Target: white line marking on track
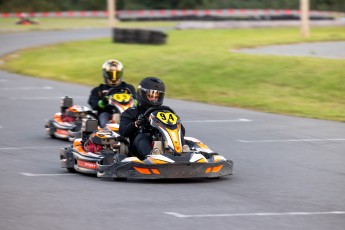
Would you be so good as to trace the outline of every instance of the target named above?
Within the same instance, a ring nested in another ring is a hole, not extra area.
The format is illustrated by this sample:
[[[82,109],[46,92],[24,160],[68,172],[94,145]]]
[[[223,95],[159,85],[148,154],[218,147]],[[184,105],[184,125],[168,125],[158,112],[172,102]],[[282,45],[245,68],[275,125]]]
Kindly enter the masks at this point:
[[[0,150],[13,150],[28,149],[53,149],[65,147],[67,146],[41,146],[39,147],[1,147]]]
[[[50,176],[65,176],[78,175],[76,174],[39,174],[29,173],[23,172],[19,174],[30,177],[35,177]]]
[[[240,119],[224,120],[196,120],[190,121],[186,120],[188,121],[183,121],[183,123],[214,123],[231,122],[249,122],[253,120],[242,118],[238,118]]]
[[[266,140],[236,140],[237,142],[248,143],[267,143],[284,142],[312,142],[329,141],[345,141],[345,138],[336,138],[328,139],[324,138],[326,139],[290,139]]]
[[[165,214],[180,218],[190,218],[209,217],[229,217],[248,216],[284,216],[303,215],[337,215],[341,214],[341,215],[345,214],[345,211],[331,211],[327,212],[292,212],[272,213],[244,213],[226,214],[228,213],[220,214],[203,214],[187,215],[174,212],[164,212]]]
[[[0,82],[7,82],[9,80],[5,79],[0,79]]]
[[[54,88],[50,86],[44,86],[42,87],[12,87],[14,88],[8,87],[4,88],[0,88],[0,90],[35,90],[39,89],[50,90]]]

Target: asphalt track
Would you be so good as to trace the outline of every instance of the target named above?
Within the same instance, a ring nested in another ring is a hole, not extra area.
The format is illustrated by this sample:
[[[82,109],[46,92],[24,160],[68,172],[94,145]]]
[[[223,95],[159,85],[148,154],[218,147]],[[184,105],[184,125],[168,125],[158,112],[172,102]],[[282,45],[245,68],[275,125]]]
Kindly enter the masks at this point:
[[[279,45],[275,45],[253,48],[241,49],[232,51],[251,54],[262,55],[268,55],[291,56],[298,56],[311,57],[333,59],[345,59],[345,41],[340,41],[334,42],[318,42],[298,44]]]
[[[216,180],[184,180],[132,181],[120,182],[79,174],[70,174],[59,166],[59,148],[67,146],[68,142],[51,139],[44,134],[44,122],[59,110],[59,97],[67,95],[72,96],[76,103],[85,104],[90,90],[89,87],[38,79],[0,71],[0,155],[1,159],[0,176],[0,230],[107,229],[131,230],[136,229],[217,229],[221,230],[238,229],[244,230],[261,229],[269,230],[302,229],[325,230],[323,229],[343,230],[345,225],[345,123],[299,118],[169,99],[164,103],[174,108],[180,115],[189,135],[201,139],[213,149],[234,160],[235,164],[235,175]],[[45,32],[5,35],[0,35],[1,55],[22,48],[68,40],[90,38],[111,35],[109,30],[74,30],[73,31]],[[167,86],[167,96],[169,96],[169,86]]]

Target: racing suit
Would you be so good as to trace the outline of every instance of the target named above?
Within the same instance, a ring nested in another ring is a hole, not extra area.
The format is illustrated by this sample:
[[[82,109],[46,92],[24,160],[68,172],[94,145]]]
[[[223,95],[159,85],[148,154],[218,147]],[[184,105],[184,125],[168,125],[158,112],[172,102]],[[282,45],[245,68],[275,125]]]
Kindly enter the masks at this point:
[[[152,134],[150,129],[146,127],[142,128],[136,127],[135,123],[140,115],[145,113],[149,108],[139,105],[135,107],[131,107],[122,113],[120,121],[119,134],[124,137],[128,137],[130,141],[130,151],[132,155],[136,156],[140,159],[145,159],[145,157],[151,153],[152,149]],[[184,137],[185,134],[185,128],[181,124],[181,130]],[[149,124],[144,124],[144,126],[149,126]]]
[[[88,100],[88,104],[90,105],[92,109],[97,111],[99,123],[101,127],[105,127],[105,126],[109,121],[110,120],[113,113],[113,109],[112,106],[106,105],[105,108],[101,108],[98,103],[101,100],[105,98],[108,94],[109,90],[115,90],[115,92],[124,92],[132,94],[134,99],[136,99],[136,92],[134,86],[125,82],[121,82],[121,84],[117,86],[110,86],[106,84],[101,84],[91,90],[91,93]]]

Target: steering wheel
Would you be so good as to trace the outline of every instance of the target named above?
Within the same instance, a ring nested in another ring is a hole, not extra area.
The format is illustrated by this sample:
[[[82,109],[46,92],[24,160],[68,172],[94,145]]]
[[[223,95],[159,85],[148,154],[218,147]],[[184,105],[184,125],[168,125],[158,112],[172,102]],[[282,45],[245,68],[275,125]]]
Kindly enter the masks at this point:
[[[155,111],[162,110],[167,110],[175,114],[174,110],[167,106],[156,106],[149,108],[144,114],[145,117],[148,117],[148,115]]]
[[[129,94],[133,95],[132,94],[129,88],[118,89],[114,88],[109,88],[111,89],[107,92],[107,96],[110,96],[117,93],[121,93],[122,91],[122,94],[125,90],[128,91],[128,95]]]

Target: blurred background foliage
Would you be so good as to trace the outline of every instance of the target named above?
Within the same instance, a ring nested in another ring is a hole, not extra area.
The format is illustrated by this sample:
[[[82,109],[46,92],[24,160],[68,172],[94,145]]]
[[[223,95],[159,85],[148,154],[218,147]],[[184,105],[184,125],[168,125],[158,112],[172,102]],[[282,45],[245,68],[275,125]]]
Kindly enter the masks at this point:
[[[117,10],[134,10],[157,9],[224,9],[228,8],[237,9],[299,9],[300,0],[161,0],[157,1],[149,0],[116,0]],[[87,11],[98,10],[106,10],[107,0],[38,0],[0,0],[0,12],[30,12],[53,11],[76,11],[83,10]],[[310,6],[311,10],[332,11],[345,12],[345,0],[310,0]]]

